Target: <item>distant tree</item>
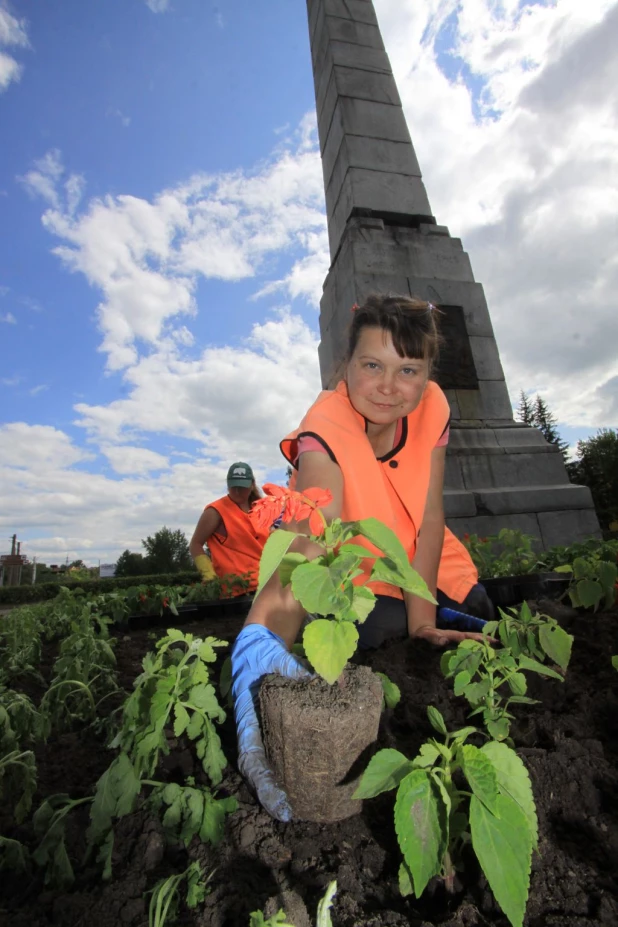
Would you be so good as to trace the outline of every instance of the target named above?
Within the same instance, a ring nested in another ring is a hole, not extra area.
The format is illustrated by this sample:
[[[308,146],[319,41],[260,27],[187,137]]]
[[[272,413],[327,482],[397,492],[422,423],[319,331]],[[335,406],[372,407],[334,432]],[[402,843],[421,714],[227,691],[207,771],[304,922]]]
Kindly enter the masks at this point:
[[[588,486],[591,491],[596,511],[602,528],[617,531],[618,525],[618,431],[611,429],[601,429],[591,438],[579,441],[577,447],[577,458],[569,468],[571,479],[576,483]]]
[[[69,569],[77,569],[81,570],[83,569],[88,569],[82,559],[78,559],[73,561],[69,564]]]
[[[534,423],[536,427],[540,429],[548,443],[553,444],[558,447],[566,464],[569,459],[569,448],[568,443],[562,440],[557,429],[557,420],[555,415],[551,412],[544,399],[537,394],[534,405]]]
[[[522,389],[520,392],[519,406],[516,413],[518,420],[524,424],[532,427],[535,424],[533,403]]]
[[[133,553],[127,549],[120,555],[116,565],[116,570],[115,575],[119,577],[127,577],[144,575],[147,571],[147,564],[144,557],[141,553]]]
[[[148,568],[148,573],[173,573],[185,570],[191,569],[192,565],[188,542],[184,533],[180,529],[173,531],[165,526],[152,536],[142,540],[142,544],[145,549]]]

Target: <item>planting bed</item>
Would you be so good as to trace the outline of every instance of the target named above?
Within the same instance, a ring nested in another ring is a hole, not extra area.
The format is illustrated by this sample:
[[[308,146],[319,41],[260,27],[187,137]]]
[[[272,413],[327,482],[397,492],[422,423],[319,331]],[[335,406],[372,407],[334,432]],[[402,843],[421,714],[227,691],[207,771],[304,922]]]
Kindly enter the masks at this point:
[[[157,821],[140,813],[121,820],[117,826],[113,881],[102,884],[95,866],[80,872],[74,891],[63,893],[1,875],[0,925],[14,927],[108,927],[148,925],[147,905],[142,896],[160,877],[184,870],[189,860],[198,858],[210,876],[210,893],[198,910],[183,912],[178,923],[200,927],[247,927],[250,913],[284,891],[301,897],[314,917],[317,902],[329,881],[336,878],[338,889],[332,914],[335,927],[432,927],[508,926],[471,859],[455,896],[447,896],[432,882],[421,900],[401,898],[396,884],[400,857],[392,821],[393,793],[365,802],[362,814],[334,824],[275,823],[258,807],[232,765],[227,771],[222,788],[239,799],[239,810],[227,818],[225,840],[216,849],[194,839],[188,851],[166,848]],[[530,927],[616,927],[618,923],[618,773],[618,675],[611,665],[611,655],[618,653],[618,611],[578,616],[554,603],[546,605],[576,639],[565,684],[531,677],[530,694],[542,700],[538,706],[519,706],[511,734],[531,773],[540,824],[540,852],[535,856],[526,924]],[[432,731],[425,715],[428,703],[440,708],[450,730],[463,725],[467,705],[455,696],[439,670],[440,653],[421,643],[396,642],[361,657],[364,663],[388,675],[401,687],[401,704],[382,715],[380,745],[397,748],[411,758]],[[92,793],[97,778],[111,762],[102,736],[79,732],[53,738],[37,752],[39,791],[34,801],[56,792],[69,792],[74,798]],[[121,684],[129,691],[145,653],[153,647],[152,632],[143,629],[120,634],[116,649]],[[184,626],[193,633],[233,640],[243,618],[212,615],[210,619]],[[83,854],[86,819],[77,813],[68,833],[69,850],[77,862]],[[193,755],[180,744],[164,762],[169,772],[193,773]],[[223,749],[234,764],[235,734],[230,716],[222,728]],[[296,927],[305,927],[301,903],[287,894],[287,913]],[[44,654],[43,673],[48,672],[53,653]],[[16,831],[27,838],[26,824]]]

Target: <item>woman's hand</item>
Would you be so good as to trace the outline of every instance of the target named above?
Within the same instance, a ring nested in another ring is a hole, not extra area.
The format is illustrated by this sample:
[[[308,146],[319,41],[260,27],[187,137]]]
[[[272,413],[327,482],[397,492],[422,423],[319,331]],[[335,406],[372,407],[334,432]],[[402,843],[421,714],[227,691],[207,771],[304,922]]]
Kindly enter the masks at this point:
[[[495,639],[486,635],[474,632],[466,632],[440,629],[432,625],[426,625],[417,629],[410,634],[410,638],[426,640],[434,646],[442,648],[452,644],[457,645],[464,640],[473,640],[481,642],[488,640],[494,644]]]

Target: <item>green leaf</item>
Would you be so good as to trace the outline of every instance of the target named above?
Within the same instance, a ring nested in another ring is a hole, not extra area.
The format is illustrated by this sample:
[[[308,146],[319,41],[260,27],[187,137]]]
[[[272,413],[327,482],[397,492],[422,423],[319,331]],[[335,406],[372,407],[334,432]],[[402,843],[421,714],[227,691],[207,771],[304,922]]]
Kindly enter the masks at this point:
[[[563,671],[566,671],[570,660],[573,641],[573,636],[569,634],[557,625],[543,624],[539,630],[539,640],[542,648],[549,658],[555,663],[560,666]]]
[[[188,713],[181,703],[177,702],[174,708],[175,717],[174,728],[174,733],[176,737],[178,737],[183,734],[189,724],[190,718]]]
[[[355,652],[359,636],[356,626],[349,622],[341,622],[325,619],[316,619],[306,626],[303,636],[303,643],[308,659],[318,674],[332,685],[340,676],[347,662]]]
[[[380,680],[382,685],[384,700],[386,707],[390,709],[396,707],[401,698],[401,693],[399,687],[385,674],[377,671],[376,674]]]
[[[0,872],[5,869],[20,874],[28,873],[29,865],[29,854],[28,850],[22,843],[17,840],[0,836]]]
[[[470,800],[470,823],[473,847],[496,900],[509,920],[513,927],[522,927],[524,918],[529,888],[532,848],[532,842],[525,817],[519,805],[505,794],[499,794],[497,802],[498,816],[493,815],[475,795]]]
[[[433,728],[441,734],[446,735],[447,731],[446,725],[443,717],[439,710],[433,706],[428,706],[427,711],[428,719]]]
[[[533,848],[537,846],[538,836],[538,828],[536,810],[532,788],[528,771],[524,763],[514,750],[504,744],[493,741],[485,744],[480,750],[490,759],[495,769],[500,792],[508,796],[519,805],[526,819],[528,829],[531,835]]]
[[[289,551],[283,557],[279,566],[279,576],[282,586],[286,586],[290,583],[293,572],[298,565],[309,562],[307,557],[303,554]]]
[[[404,859],[410,871],[416,897],[420,897],[430,879],[441,871],[445,840],[444,835],[445,816],[441,798],[430,776],[426,771],[418,769],[410,773],[401,783],[398,790],[395,806],[395,827]]]
[[[410,564],[407,553],[395,533],[382,522],[375,518],[367,518],[357,522],[355,526],[358,535],[362,535],[384,555],[395,563],[399,569],[403,569]]]
[[[401,753],[394,749],[387,748],[381,750],[372,757],[352,798],[357,799],[368,799],[397,787],[400,783],[411,771],[413,767],[412,762]]]
[[[556,679],[562,682],[564,681],[564,677],[554,670],[547,666],[539,662],[524,655],[519,658],[519,664],[520,668],[534,672],[544,676]]]
[[[212,718],[216,718],[221,721],[225,720],[225,715],[218,702],[213,684],[207,683],[199,683],[190,689],[188,695],[188,700],[198,708],[202,710]]]
[[[263,549],[260,561],[258,587],[256,596],[278,568],[281,561],[291,545],[298,535],[280,528],[270,534]]]
[[[427,768],[433,766],[437,759],[443,754],[437,745],[431,742],[427,742],[420,746],[418,754],[412,762],[414,768]]]
[[[518,672],[508,678],[508,684],[512,693],[517,696],[524,696],[527,690],[527,682],[524,674]]]
[[[618,670],[618,655],[614,655],[611,659],[612,667],[616,670]]]
[[[221,746],[220,737],[210,722],[208,732],[203,741],[204,747],[203,751],[200,751],[203,769],[209,777],[213,785],[218,785],[222,779],[222,774],[227,764],[226,758]]]
[[[302,565],[293,572],[291,586],[294,597],[299,601],[308,612],[325,616],[336,613],[340,608],[347,607],[348,602],[334,582],[329,568],[314,561]]]
[[[355,586],[353,594],[352,609],[355,614],[358,621],[363,623],[374,608],[377,600],[373,592],[369,589],[363,586]]]
[[[358,544],[350,543],[349,542],[342,545],[339,549],[338,553],[344,554],[353,554],[362,558],[375,558],[379,556],[377,553],[372,552],[368,549]]]
[[[337,890],[337,881],[331,881],[328,885],[325,893],[318,905],[316,916],[316,927],[332,927],[332,920],[330,914],[335,894]]]
[[[592,608],[596,607],[603,597],[603,590],[601,584],[594,580],[586,579],[581,579],[576,586],[577,595],[579,602],[583,608]]]
[[[485,723],[488,732],[493,739],[497,741],[503,741],[509,736],[510,726],[509,720],[505,717],[502,717],[497,719],[486,719]]]
[[[405,897],[414,893],[414,889],[412,883],[412,877],[409,869],[403,860],[399,868],[398,879],[400,894]]]
[[[464,745],[460,752],[461,763],[463,771],[473,793],[487,808],[493,814],[497,814],[498,785],[496,772],[489,757],[483,754],[481,750],[472,745]]]
[[[460,696],[464,694],[465,689],[471,681],[470,673],[466,670],[462,670],[455,675],[454,682],[454,693],[456,696]]]
[[[133,811],[141,786],[140,781],[128,756],[121,752],[98,781],[90,815],[90,825],[88,831],[88,842],[91,846],[111,828],[113,818],[127,815]]]
[[[220,799],[216,799],[208,792],[204,789],[204,812],[199,834],[200,839],[205,840],[216,846],[223,838],[226,814],[232,811],[236,810],[237,804],[234,798]]]
[[[572,573],[573,569],[571,565],[567,564],[556,566],[553,568],[553,572],[564,573]]]
[[[412,568],[409,563],[401,566],[385,556],[374,563],[370,576],[370,581],[376,581],[385,582],[400,588],[436,605],[436,600],[430,592],[424,580],[417,571]]]

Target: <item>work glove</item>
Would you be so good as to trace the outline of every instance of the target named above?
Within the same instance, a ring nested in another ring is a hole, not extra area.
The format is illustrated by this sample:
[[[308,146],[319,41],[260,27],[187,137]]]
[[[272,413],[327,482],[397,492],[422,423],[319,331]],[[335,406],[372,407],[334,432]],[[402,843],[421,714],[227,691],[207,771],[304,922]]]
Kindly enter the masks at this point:
[[[466,597],[463,603],[471,614],[488,621],[495,620],[495,613],[494,606],[489,597],[485,588],[481,583],[477,583],[472,588]]]
[[[195,566],[200,573],[202,578],[202,582],[207,582],[217,578],[210,558],[205,554],[201,554],[194,558],[194,562]]]
[[[437,617],[436,624],[438,628],[482,633],[486,622],[481,618],[445,607],[439,607],[437,610]]]
[[[289,653],[282,638],[260,624],[250,624],[243,627],[234,644],[231,655],[232,671],[232,693],[238,741],[238,762],[239,770],[255,792],[260,803],[273,818],[285,822],[292,820],[292,811],[285,793],[277,784],[266,759],[256,707],[262,677],[275,672],[290,679],[309,679],[313,676],[296,657]]]

